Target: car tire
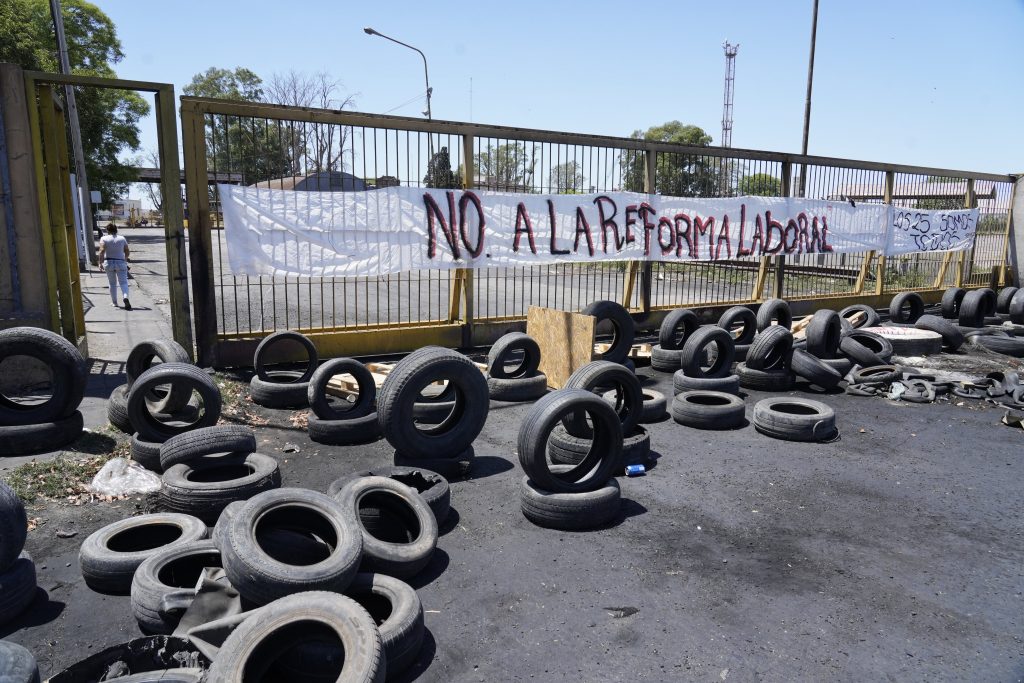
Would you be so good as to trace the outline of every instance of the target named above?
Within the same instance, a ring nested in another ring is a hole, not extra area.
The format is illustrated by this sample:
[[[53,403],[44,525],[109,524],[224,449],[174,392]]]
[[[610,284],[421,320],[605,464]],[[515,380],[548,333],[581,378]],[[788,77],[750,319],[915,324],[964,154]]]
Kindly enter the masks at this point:
[[[896,323],[913,324],[924,312],[924,302],[920,295],[915,292],[903,292],[895,295],[890,303],[889,312],[890,321]]]
[[[659,329],[658,343],[663,351],[677,351],[682,349],[689,336],[700,327],[700,319],[695,312],[689,309],[676,309],[671,311],[665,316]]]
[[[532,376],[512,378],[499,378],[491,377],[487,378],[488,391],[490,400],[508,402],[525,402],[534,401],[547,393],[548,389],[547,377],[542,372]]]
[[[127,406],[129,417],[137,432],[144,440],[161,443],[178,434],[203,427],[213,426],[219,420],[222,406],[220,390],[206,372],[195,366],[181,363],[162,363],[143,372],[132,385],[128,397]],[[159,421],[150,411],[146,398],[152,389],[161,384],[185,384],[198,393],[202,399],[203,411],[194,423],[185,425],[173,425]]]
[[[611,323],[614,329],[613,337],[610,348],[602,354],[595,354],[596,359],[619,363],[623,363],[630,352],[635,336],[635,325],[627,310],[615,301],[604,300],[592,302],[580,312],[585,315],[590,315],[596,318],[595,329],[602,321],[607,320]]]
[[[709,325],[698,329],[688,338],[681,352],[681,367],[686,375],[693,377],[725,377],[730,374],[735,354],[735,343],[729,331],[717,326]],[[707,355],[707,348],[712,345],[716,347],[717,355],[714,361],[707,369],[702,368]]]
[[[677,395],[673,400],[671,412],[673,419],[679,424],[704,430],[729,430],[743,426],[745,419],[745,404],[738,396],[722,392],[708,391],[688,391]]]
[[[540,348],[537,342],[527,334],[522,332],[510,332],[497,339],[490,349],[488,355],[488,375],[494,379],[514,379],[532,377],[537,371],[541,358]],[[514,368],[510,372],[507,368],[511,355],[517,352],[522,352],[523,360]]]
[[[378,414],[374,412],[358,418],[334,420],[322,419],[314,414],[309,415],[307,425],[307,433],[312,441],[326,445],[354,445],[374,442],[380,439],[382,435]]]
[[[434,514],[437,523],[440,527],[447,518],[450,510],[451,493],[449,483],[445,477],[435,472],[421,468],[411,467],[385,466],[355,473],[335,480],[328,487],[327,494],[333,497],[348,483],[357,478],[372,476],[380,476],[393,479],[417,491]]]
[[[314,371],[307,385],[307,402],[314,415],[323,420],[349,420],[359,418],[374,412],[376,403],[376,385],[372,374],[366,366],[358,361],[348,358],[338,358],[327,361]],[[328,399],[327,388],[331,378],[342,374],[349,374],[354,378],[357,385],[357,396],[355,402],[345,410],[340,410],[332,406]]]
[[[548,444],[548,456],[553,464],[578,465],[588,454],[592,446],[592,440],[588,438],[575,437],[567,432],[561,427],[556,427],[552,432]],[[633,433],[624,436],[620,460],[613,469],[613,475],[622,474],[625,467],[631,464],[646,463],[650,461],[650,434],[643,427],[637,427]]]
[[[628,433],[634,429],[638,423],[643,409],[643,391],[639,380],[635,374],[619,364],[603,361],[592,361],[573,372],[563,385],[563,389],[580,389],[595,393],[612,386],[617,399],[609,403],[612,407],[621,423],[623,433]],[[594,434],[582,413],[576,413],[561,421],[570,434],[581,437],[590,437]]]
[[[756,314],[757,324],[757,328],[759,332],[763,331],[774,325],[779,326],[790,332],[792,325],[792,314],[790,308],[789,303],[783,299],[777,298],[772,298],[767,300],[759,306]]]
[[[822,309],[814,313],[806,329],[806,352],[818,358],[832,358],[836,357],[843,334],[841,318],[834,310]]]
[[[880,365],[878,366],[863,367],[852,372],[852,379],[854,384],[877,383],[889,384],[898,381],[902,380],[902,372],[896,365]]]
[[[88,373],[85,359],[73,344],[59,335],[44,329],[27,327],[15,327],[0,331],[0,360],[13,356],[26,356],[35,358],[52,372],[51,395],[47,400],[31,404],[15,402],[0,394],[0,426],[14,426],[56,423],[73,415],[83,400]]]
[[[130,454],[132,459],[146,469],[161,474],[164,470],[161,465],[160,456],[161,443],[145,441],[139,437],[141,436],[137,433],[132,436],[130,447]]]
[[[0,572],[0,626],[4,625],[17,617],[25,611],[33,601],[36,593],[37,585],[35,565],[30,555],[22,551],[14,561],[4,571]]]
[[[127,412],[127,397],[130,386],[126,383],[115,388],[111,393],[107,403],[107,414],[109,423],[123,433],[132,435],[135,431]]]
[[[747,367],[746,363],[742,363],[737,366],[737,373],[741,387],[763,391],[786,391],[792,388],[794,380],[794,376],[790,369],[786,368],[767,370],[760,370]]]
[[[702,378],[690,377],[680,370],[673,375],[673,389],[674,395],[689,391],[718,391],[738,395],[740,390],[740,377],[735,374],[718,378]]]
[[[794,397],[765,398],[755,404],[752,421],[757,431],[773,438],[794,441],[814,442],[827,441],[836,438],[838,431],[835,424],[835,413],[831,407],[821,402]]]
[[[202,540],[166,548],[156,553],[141,563],[133,575],[130,591],[132,612],[141,629],[146,633],[169,635],[176,629],[182,615],[195,598],[197,584],[204,568],[213,567],[222,567],[221,554],[212,540]]]
[[[734,345],[749,345],[753,340],[757,332],[757,319],[755,313],[749,308],[745,306],[733,306],[725,311],[719,319],[718,326],[729,331],[734,340]],[[740,324],[739,334],[734,334],[733,326]]]
[[[313,375],[318,365],[318,356],[316,348],[312,341],[302,333],[288,330],[273,333],[262,339],[258,345],[254,355],[254,368],[257,378],[268,384],[273,383],[272,371],[267,370],[265,360],[267,354],[272,347],[284,341],[293,341],[302,346],[307,356],[307,368],[296,377],[295,383],[305,385]]]
[[[876,311],[869,306],[862,304],[854,304],[844,308],[838,312],[841,319],[849,321],[850,318],[857,313],[863,313],[865,317],[860,323],[854,326],[855,330],[862,327],[872,327],[877,326],[880,322],[880,317]]]
[[[256,451],[256,437],[252,428],[244,425],[216,425],[179,434],[158,445],[161,471],[168,469],[174,465],[188,462],[209,455],[231,453],[245,455]]]
[[[835,387],[842,381],[843,377],[839,372],[823,362],[817,357],[803,350],[798,349],[793,352],[791,367],[792,372],[810,383],[823,389],[830,389]]]
[[[924,315],[915,322],[915,328],[927,330],[940,334],[943,339],[943,345],[946,350],[952,352],[958,351],[962,347],[966,340],[963,334],[956,325],[941,317],[930,315]],[[871,364],[876,365],[881,363],[863,363],[865,366]]]
[[[521,481],[520,507],[524,517],[535,525],[545,528],[569,531],[589,530],[604,527],[619,516],[621,509],[621,491],[618,483],[614,478],[610,478],[591,491],[573,493],[555,492],[544,489],[526,475]],[[564,473],[572,468],[567,465],[557,465],[552,468],[555,473]]]
[[[681,368],[681,350],[667,350],[662,348],[660,344],[657,344],[652,347],[651,360],[651,367],[660,372],[674,372]]]
[[[885,365],[891,358],[893,354],[892,343],[880,335],[863,330],[857,330],[844,337],[840,343],[840,350],[845,357],[862,366]]]
[[[266,374],[270,379],[270,382],[259,377],[253,377],[250,381],[250,396],[253,402],[265,408],[278,409],[301,409],[309,406],[309,383],[297,381],[301,374],[297,371],[273,371]]]
[[[188,352],[173,339],[155,339],[136,344],[131,350],[126,361],[125,370],[128,389],[132,386],[138,377],[151,367],[154,360],[159,359],[161,363],[178,363],[187,364],[191,362]],[[157,413],[174,413],[180,411],[189,403],[191,392],[188,386],[177,383],[170,383],[168,389],[154,387],[147,396],[150,411]]]
[[[959,317],[959,312],[963,299],[968,291],[959,287],[949,287],[944,293],[941,300],[941,314],[943,318],[957,320]]]
[[[407,467],[424,469],[438,474],[450,480],[460,478],[467,475],[472,469],[475,461],[475,449],[471,446],[463,451],[449,457],[423,458],[411,458],[396,450],[393,458],[393,464],[397,467]]]
[[[747,367],[754,370],[771,370],[788,368],[794,346],[794,339],[790,329],[784,326],[772,325],[759,332],[752,343],[744,362]]]

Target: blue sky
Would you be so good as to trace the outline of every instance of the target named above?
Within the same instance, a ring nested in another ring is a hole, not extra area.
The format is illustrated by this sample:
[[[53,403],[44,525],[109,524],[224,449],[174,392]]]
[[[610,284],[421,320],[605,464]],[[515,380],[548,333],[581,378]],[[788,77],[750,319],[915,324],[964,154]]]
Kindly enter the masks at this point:
[[[294,3],[94,0],[115,21],[127,57],[116,67],[123,78],[174,83],[179,94],[192,75],[211,66],[249,68],[267,79],[275,72],[325,70],[342,81],[361,112],[384,113],[423,93],[422,62],[416,53],[362,32],[365,25],[423,49],[429,60],[434,118],[620,136],[674,119],[702,126],[719,143],[721,124],[725,40],[740,44],[737,60],[733,147],[792,152],[800,150],[812,2],[645,2],[390,2],[350,3],[309,0]],[[1024,92],[1018,70],[1024,59],[1024,1],[994,0],[987,2],[859,1],[821,0],[809,150],[811,154],[989,172],[1024,172],[1024,136],[1020,129]],[[416,117],[423,108],[422,98],[391,113]],[[143,147],[157,147],[153,120],[144,125]]]

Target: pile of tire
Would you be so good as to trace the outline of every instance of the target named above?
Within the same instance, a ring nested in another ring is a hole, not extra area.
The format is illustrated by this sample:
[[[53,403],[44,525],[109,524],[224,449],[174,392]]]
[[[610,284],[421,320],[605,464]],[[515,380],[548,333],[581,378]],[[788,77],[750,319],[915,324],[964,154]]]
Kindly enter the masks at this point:
[[[511,332],[500,337],[492,346],[488,354],[488,373],[487,382],[490,399],[507,402],[526,402],[536,400],[547,393],[547,376],[537,370],[541,360],[540,347],[534,339],[522,332]],[[512,360],[521,354],[521,359],[516,364]]]
[[[787,301],[779,299],[773,299],[763,303],[758,312],[758,331],[750,345],[744,362],[737,364],[736,372],[740,386],[746,388],[767,391],[786,391],[793,387],[794,375],[791,368],[794,340],[791,330],[792,318]]]
[[[602,360],[622,364],[631,371],[635,371],[635,364],[629,356],[635,337],[635,325],[628,311],[619,303],[608,300],[600,300],[589,304],[580,312],[585,315],[590,315],[596,318],[595,329],[605,323],[609,324],[612,328],[612,337],[609,348],[601,354],[595,354],[594,360]]]
[[[156,339],[136,344],[131,350],[125,364],[126,383],[115,388],[109,397],[107,404],[107,414],[109,423],[124,433],[131,435],[137,432],[127,411],[127,401],[132,385],[140,375],[154,365],[154,361],[161,363],[179,363],[188,364],[190,360],[187,351],[175,341],[167,339]],[[197,406],[191,403],[192,394],[187,386],[173,381],[168,385],[156,387],[147,393],[145,399],[149,410],[154,413],[171,416],[183,417],[185,413],[195,412]]]
[[[158,455],[161,474],[160,507],[165,511],[192,515],[212,525],[230,503],[246,500],[264,491],[279,488],[281,484],[280,467],[274,458],[257,452],[256,438],[252,429],[242,425],[217,425],[185,432],[170,438],[159,446]]]
[[[28,527],[27,516],[22,502],[11,488],[0,480],[0,628],[24,612],[34,599],[37,589],[35,565],[31,557],[24,550]]]
[[[439,521],[447,517],[451,496],[447,481],[435,473],[415,469],[389,468],[345,476],[332,484],[328,494],[293,487],[270,490],[224,507],[211,532],[199,517],[178,513],[143,515],[110,524],[84,540],[79,556],[83,576],[90,587],[102,593],[130,594],[132,612],[145,634],[174,633],[196,598],[200,585],[217,583],[224,597],[237,596],[244,611],[216,655],[204,680],[241,681],[257,650],[275,653],[262,661],[264,680],[384,680],[385,676],[400,673],[415,661],[424,637],[423,609],[416,591],[406,582],[429,565],[437,545]]]
[[[730,331],[717,325],[702,326],[690,334],[679,353],[679,369],[673,374],[673,388],[676,395],[689,391],[717,391],[735,394],[739,393],[739,377],[731,372],[735,358],[735,341]]]
[[[790,368],[794,374],[814,386],[827,390],[837,387],[853,366],[856,358],[869,356],[872,348],[882,348],[882,343],[873,335],[850,327],[850,331],[844,334],[843,317],[834,310],[822,309],[815,312],[804,330],[804,348],[794,348],[790,360]]]
[[[428,469],[449,478],[460,476],[468,472],[475,456],[472,444],[483,428],[489,411],[489,395],[487,382],[482,372],[468,357],[447,348],[428,346],[412,352],[396,364],[386,378],[377,396],[379,427],[384,437],[395,450],[394,465]],[[433,403],[423,403],[423,390],[438,383],[445,383],[445,389]],[[421,412],[424,407],[430,407],[430,413]]]
[[[689,309],[675,309],[667,314],[659,328],[658,343],[652,347],[651,362],[651,367],[655,370],[662,372],[675,372],[681,368],[681,353],[686,341],[700,326],[700,320],[697,314]]]
[[[338,358],[326,362],[316,369],[308,382],[307,399],[311,412],[308,418],[307,429],[311,440],[326,445],[350,445],[373,442],[382,437],[377,412],[377,389],[372,373],[361,362],[347,358]],[[331,401],[327,393],[328,385],[332,377],[344,374],[351,375],[356,383],[357,391],[353,401]]]
[[[578,368],[565,382],[563,390],[581,389],[602,396],[614,411],[620,423],[622,445],[619,462],[614,463],[613,472],[620,475],[628,465],[648,463],[650,458],[650,436],[647,430],[640,425],[646,408],[652,414],[656,413],[660,397],[661,413],[664,414],[664,396],[652,396],[653,406],[645,406],[644,392],[636,375],[624,366],[608,361],[596,360]],[[548,440],[547,453],[554,464],[576,465],[583,461],[594,447],[595,431],[587,422],[582,409],[563,419],[552,431]]]
[[[0,440],[3,444],[3,455],[27,455],[60,449],[72,443],[82,434],[83,418],[78,409],[84,396],[88,373],[86,361],[74,344],[54,333],[43,329],[27,327],[16,327],[0,331],[0,363],[15,357],[31,357],[47,367],[50,373],[49,396],[44,400],[15,400],[0,393]],[[5,379],[11,379],[11,370],[7,370]],[[11,363],[4,367],[11,368]]]
[[[520,426],[517,441],[518,459],[525,473],[521,485],[521,510],[526,519],[538,526],[564,530],[581,530],[601,527],[615,519],[621,508],[621,491],[612,473],[621,466],[623,439],[621,417],[606,400],[585,389],[577,388],[564,388],[548,394],[532,405]],[[552,464],[548,462],[549,440],[555,427],[574,421],[588,422],[592,433],[589,449],[576,464]]]
[[[309,383],[318,365],[318,354],[315,346],[309,338],[298,332],[285,330],[268,335],[258,344],[254,357],[254,365],[255,375],[250,382],[250,396],[255,404],[265,407],[278,409],[291,408],[306,408],[309,404]],[[303,371],[289,370],[270,370],[267,366],[267,361],[274,347],[287,342],[294,342],[301,346],[307,355],[306,367]]]

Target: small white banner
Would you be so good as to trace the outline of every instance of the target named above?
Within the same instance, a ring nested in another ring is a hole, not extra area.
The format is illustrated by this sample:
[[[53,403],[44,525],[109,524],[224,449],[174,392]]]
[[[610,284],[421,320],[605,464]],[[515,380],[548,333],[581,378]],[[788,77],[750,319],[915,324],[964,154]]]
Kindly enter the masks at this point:
[[[624,260],[673,262],[718,261],[761,256],[876,251],[887,254],[967,249],[973,243],[978,211],[908,211],[881,204],[852,205],[847,202],[790,198],[746,197],[719,199],[685,198],[624,192],[544,195],[467,190],[444,190],[401,187],[349,192],[306,192],[219,185],[231,273],[235,275],[291,275],[315,277],[369,276],[423,269],[478,268]]]

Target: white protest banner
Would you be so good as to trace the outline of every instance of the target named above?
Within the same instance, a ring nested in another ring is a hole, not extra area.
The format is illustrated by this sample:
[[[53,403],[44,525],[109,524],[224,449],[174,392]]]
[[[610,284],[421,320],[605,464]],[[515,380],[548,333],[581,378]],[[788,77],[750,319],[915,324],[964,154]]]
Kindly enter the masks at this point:
[[[230,267],[234,275],[368,276],[422,269],[482,268],[633,259],[666,262],[716,261],[770,255],[885,251],[893,224],[891,206],[793,198],[747,197],[721,199],[685,198],[622,192],[573,195],[544,195],[466,190],[445,190],[399,187],[353,192],[305,192],[219,185]]]
[[[973,244],[978,222],[979,210],[975,209],[933,211],[912,209],[893,208],[885,254],[892,255],[916,252],[945,251],[958,251],[969,249]]]

